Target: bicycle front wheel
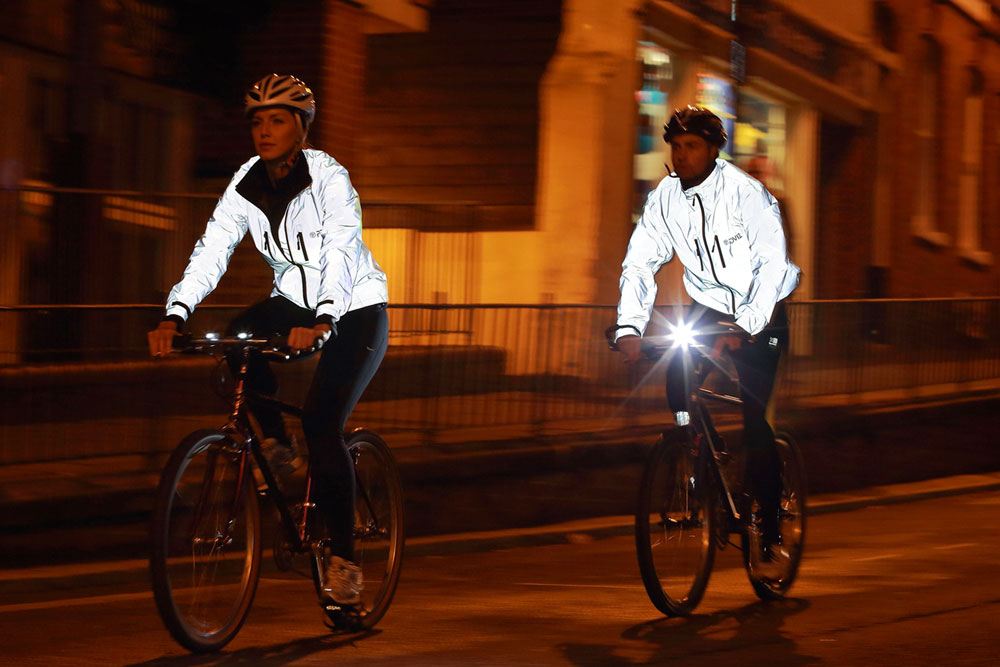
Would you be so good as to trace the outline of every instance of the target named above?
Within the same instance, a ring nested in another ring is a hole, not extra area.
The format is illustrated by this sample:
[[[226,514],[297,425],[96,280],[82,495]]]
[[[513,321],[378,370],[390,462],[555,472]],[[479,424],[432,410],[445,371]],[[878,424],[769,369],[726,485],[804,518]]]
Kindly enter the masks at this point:
[[[700,601],[707,586],[714,561],[714,499],[708,479],[706,462],[692,443],[669,442],[661,438],[651,451],[644,470],[635,522],[635,532],[637,555],[643,582],[650,600],[663,613],[673,616],[690,614]]]
[[[199,430],[187,436],[175,450],[162,473],[152,520],[150,566],[155,600],[162,620],[176,641],[193,652],[217,651],[236,635],[248,614],[256,589],[260,571],[260,511],[251,473],[249,450],[235,446],[229,436],[218,430]]]
[[[765,600],[782,599],[795,581],[804,549],[806,523],[807,485],[803,461],[799,448],[787,434],[776,434],[776,443],[781,469],[781,491],[779,517],[780,543],[769,548],[769,554],[763,551],[757,517],[752,514],[742,537],[744,561],[749,579],[758,597]]]
[[[335,626],[347,620],[353,629],[367,629],[373,627],[387,611],[396,590],[401,570],[404,545],[404,516],[402,491],[397,466],[389,448],[379,436],[369,431],[357,431],[348,438],[347,443],[354,465],[356,479],[355,522],[353,537],[354,560],[362,570],[364,588],[361,594],[361,600],[350,619],[344,619],[336,609],[327,612]],[[315,585],[319,593],[321,586],[320,573],[325,566],[324,558],[314,558],[312,564]]]

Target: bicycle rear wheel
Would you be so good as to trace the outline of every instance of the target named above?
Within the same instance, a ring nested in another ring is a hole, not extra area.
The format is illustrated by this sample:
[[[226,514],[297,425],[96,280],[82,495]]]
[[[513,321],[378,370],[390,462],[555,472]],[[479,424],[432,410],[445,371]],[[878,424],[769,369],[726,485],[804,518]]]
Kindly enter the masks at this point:
[[[161,476],[152,521],[150,567],[155,600],[162,620],[176,641],[193,652],[217,651],[236,635],[248,614],[256,589],[260,571],[260,513],[250,468],[250,452],[236,448],[225,432],[214,430],[199,430],[187,436],[175,450]]]
[[[397,466],[389,448],[379,436],[369,431],[357,431],[346,440],[354,463],[356,480],[354,543],[354,559],[362,570],[364,586],[360,604],[347,616],[338,608],[323,607],[334,626],[355,629],[367,629],[373,627],[387,611],[396,590],[401,570],[404,545],[404,517],[402,492]],[[321,574],[325,569],[325,557],[312,558],[312,569],[318,595],[321,588]],[[325,532],[322,526],[317,526],[313,536]]]
[[[714,497],[707,473],[707,462],[691,442],[683,443],[666,441],[662,437],[651,451],[644,470],[635,522],[636,550],[643,582],[650,600],[663,613],[673,616],[690,614],[700,601],[707,586],[714,561]]]
[[[780,462],[782,487],[779,516],[781,541],[779,545],[773,545],[766,558],[763,550],[758,518],[752,514],[742,537],[744,564],[750,581],[757,596],[765,600],[781,599],[786,595],[795,580],[804,549],[806,525],[807,487],[804,466],[799,448],[787,434],[776,434],[776,444]]]

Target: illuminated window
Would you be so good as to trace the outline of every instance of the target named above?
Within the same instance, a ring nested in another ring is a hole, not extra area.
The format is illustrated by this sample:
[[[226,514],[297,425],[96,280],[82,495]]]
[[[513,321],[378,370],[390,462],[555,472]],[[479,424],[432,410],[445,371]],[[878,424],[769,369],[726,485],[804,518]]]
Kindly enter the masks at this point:
[[[633,202],[633,219],[638,220],[648,194],[666,174],[663,133],[674,85],[674,61],[671,53],[652,42],[639,41],[636,54],[642,78],[635,92],[638,115],[635,135],[636,139],[633,162],[634,197]]]
[[[785,192],[785,175],[784,170],[786,147],[786,106],[753,93],[743,91],[740,95],[735,131],[735,136],[730,138],[736,164],[750,175],[758,179],[775,195]]]
[[[958,231],[957,247],[964,258],[983,265],[992,263],[991,254],[981,251],[982,233],[982,206],[983,124],[983,76],[978,70],[970,69],[968,73],[968,87],[963,106],[963,135],[959,187]]]
[[[948,235],[937,228],[936,196],[939,186],[937,181],[938,107],[940,96],[940,77],[941,55],[939,46],[930,38],[923,38],[919,77],[918,100],[914,125],[916,156],[915,164],[916,172],[914,183],[915,208],[911,221],[913,233],[924,240],[936,245],[946,245],[949,240]]]

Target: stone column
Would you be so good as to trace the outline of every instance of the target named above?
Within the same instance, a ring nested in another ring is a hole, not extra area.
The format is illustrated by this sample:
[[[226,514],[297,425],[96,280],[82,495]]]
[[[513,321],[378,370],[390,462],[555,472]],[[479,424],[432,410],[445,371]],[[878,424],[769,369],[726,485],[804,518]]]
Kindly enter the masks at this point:
[[[539,292],[560,303],[616,302],[617,278],[630,228],[631,166],[635,126],[636,43],[640,26],[638,11],[643,1],[565,0],[563,11],[563,28],[556,51],[543,78],[540,92],[539,171],[537,190]]]

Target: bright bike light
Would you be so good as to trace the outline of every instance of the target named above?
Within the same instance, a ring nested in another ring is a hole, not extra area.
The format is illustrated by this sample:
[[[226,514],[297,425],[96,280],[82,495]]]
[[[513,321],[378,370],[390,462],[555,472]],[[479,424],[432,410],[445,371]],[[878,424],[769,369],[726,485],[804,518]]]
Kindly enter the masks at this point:
[[[208,340],[217,340],[218,338],[218,334],[213,332],[209,332],[205,334],[205,338]]]
[[[241,340],[245,340],[246,339],[251,335],[245,332],[241,332],[237,334],[237,338]]]
[[[673,341],[673,347],[681,347],[685,348],[697,346],[696,334],[691,325],[687,323],[682,322],[676,325],[670,325],[672,331],[667,337]]]

